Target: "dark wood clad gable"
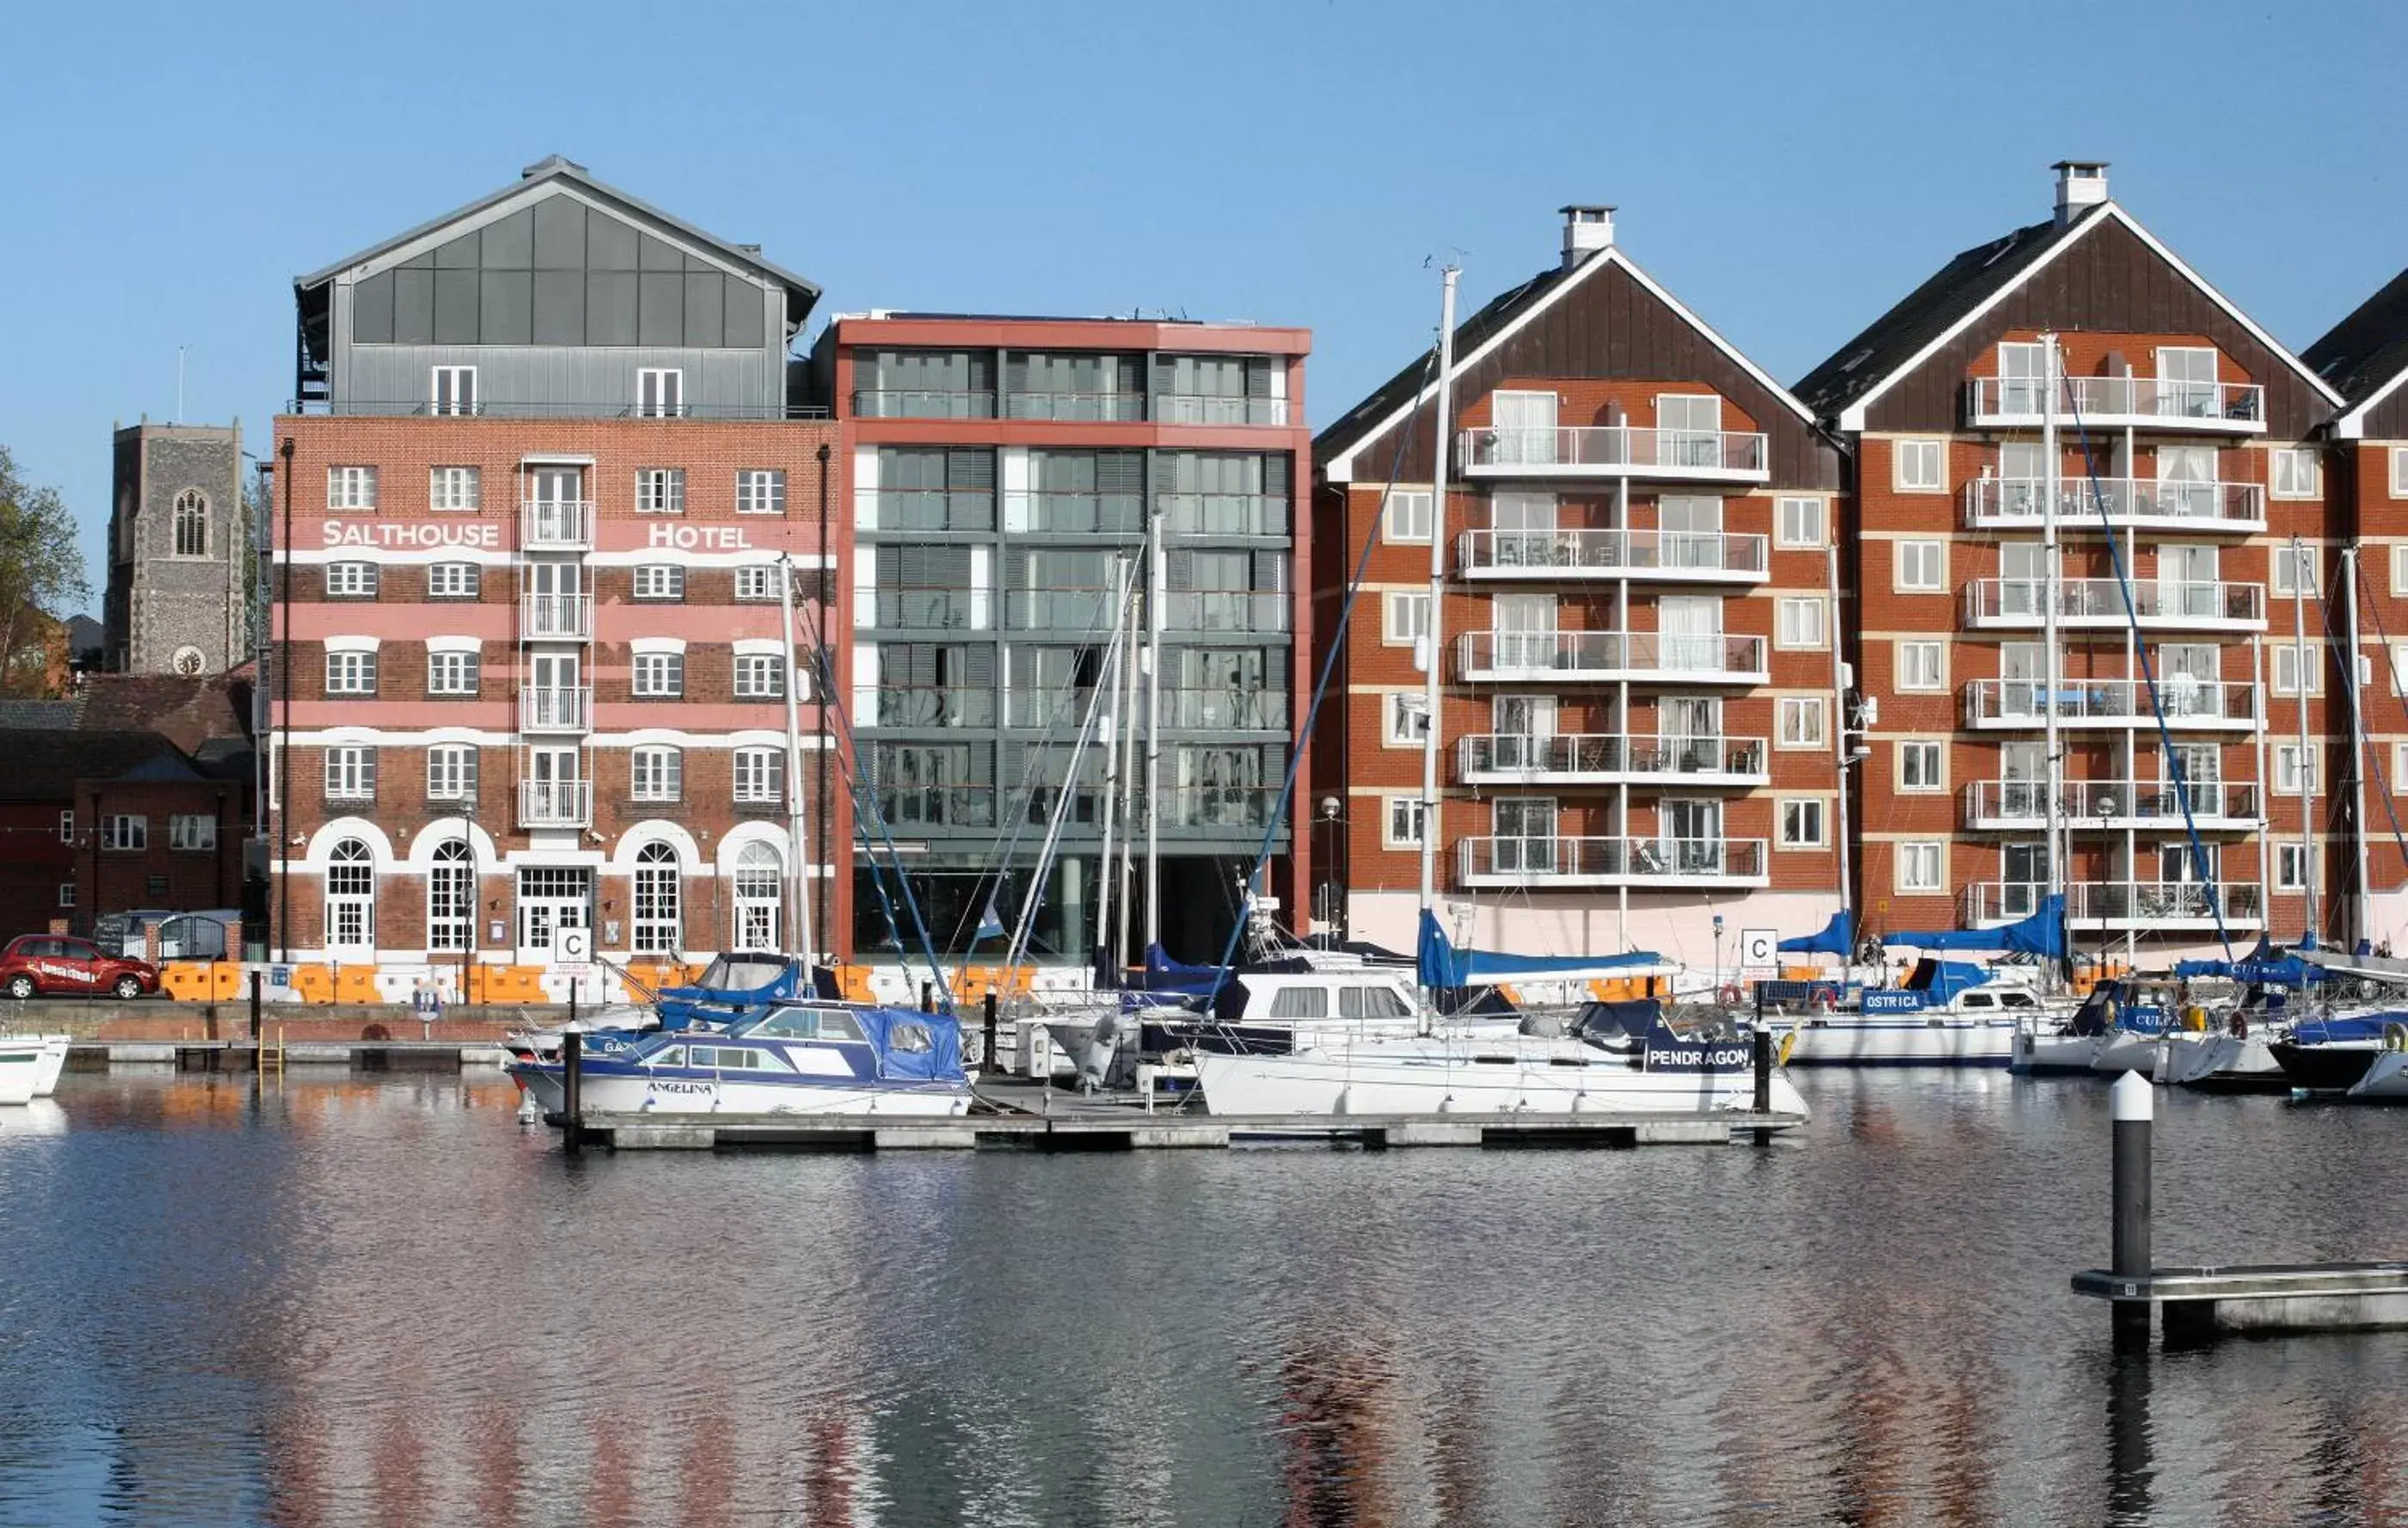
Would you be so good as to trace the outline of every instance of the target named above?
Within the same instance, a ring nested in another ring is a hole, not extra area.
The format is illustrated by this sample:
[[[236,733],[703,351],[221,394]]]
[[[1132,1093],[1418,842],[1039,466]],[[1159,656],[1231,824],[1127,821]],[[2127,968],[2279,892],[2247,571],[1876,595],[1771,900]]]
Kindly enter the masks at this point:
[[[1584,276],[1574,289],[1477,363],[1459,371],[1455,394],[1457,412],[1512,378],[1691,380],[1712,388],[1756,420],[1769,436],[1771,488],[1836,490],[1842,486],[1842,461],[1837,448],[1799,416],[1788,401],[1762,384],[1616,263]],[[1369,436],[1356,453],[1354,480],[1365,483],[1389,481],[1399,433],[1411,427],[1414,437],[1395,475],[1402,481],[1428,480],[1434,468],[1429,450],[1431,405],[1426,403],[1393,428]]]
[[[2408,384],[2402,384],[2363,415],[2362,438],[2372,440],[2394,440],[2408,439]]]
[[[1963,418],[1964,383],[1973,360],[2009,331],[2023,329],[2202,336],[2240,364],[2266,392],[2270,439],[2300,439],[2335,412],[2283,352],[2263,343],[2120,221],[2106,217],[1969,327],[1900,378],[1868,408],[1866,429],[1872,431],[1942,431],[1958,428]]]

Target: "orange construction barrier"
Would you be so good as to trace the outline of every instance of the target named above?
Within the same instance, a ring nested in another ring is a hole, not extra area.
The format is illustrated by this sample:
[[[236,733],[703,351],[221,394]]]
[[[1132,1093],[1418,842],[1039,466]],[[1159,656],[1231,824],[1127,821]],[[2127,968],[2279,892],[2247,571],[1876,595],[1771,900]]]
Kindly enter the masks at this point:
[[[335,1000],[336,978],[333,970],[324,964],[311,964],[296,965],[292,970],[292,988],[299,1001],[305,1004],[320,1005],[330,1004]]]

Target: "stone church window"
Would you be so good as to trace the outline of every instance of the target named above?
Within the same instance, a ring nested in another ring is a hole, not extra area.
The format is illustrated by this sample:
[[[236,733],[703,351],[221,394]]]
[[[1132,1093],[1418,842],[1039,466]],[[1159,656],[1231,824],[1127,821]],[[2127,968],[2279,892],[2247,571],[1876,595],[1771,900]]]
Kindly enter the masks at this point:
[[[208,505],[205,496],[196,490],[188,490],[179,494],[174,503],[173,519],[175,555],[181,557],[202,557],[208,555]]]

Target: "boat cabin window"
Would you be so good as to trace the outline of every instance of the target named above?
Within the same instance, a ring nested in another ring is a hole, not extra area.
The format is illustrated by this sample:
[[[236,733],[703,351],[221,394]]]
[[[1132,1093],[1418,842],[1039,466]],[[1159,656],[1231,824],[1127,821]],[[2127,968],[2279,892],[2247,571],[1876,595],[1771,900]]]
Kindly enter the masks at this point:
[[[655,1067],[681,1067],[687,1064],[687,1048],[681,1046],[672,1046],[656,1052],[648,1059],[647,1064]]]
[[[1327,992],[1326,989],[1313,986],[1298,985],[1284,987],[1274,993],[1268,1016],[1275,1020],[1320,1019],[1327,1016]]]
[[[770,955],[723,954],[712,961],[697,985],[713,989],[742,992],[755,991],[769,986],[786,973],[788,964],[781,957]]]
[[[716,1047],[691,1047],[691,1066],[724,1070],[766,1070],[778,1069],[776,1063],[767,1053],[749,1048],[725,1046]]]
[[[913,1053],[925,1053],[931,1051],[933,1048],[931,1033],[926,1025],[910,1022],[893,1024],[889,1032],[889,1048],[892,1051]]]
[[[1976,992],[1968,992],[1961,994],[1961,1007],[1968,1010],[1995,1008],[1998,1005],[1995,994]]]
[[[1411,1010],[1399,993],[1387,987],[1350,987],[1340,990],[1340,1017],[1382,1019],[1409,1017]]]
[[[798,1007],[778,1009],[749,1032],[756,1035],[786,1038],[815,1038],[821,1035],[821,1017],[818,1011]]]
[[[823,1039],[859,1042],[864,1039],[863,1032],[857,1022],[849,1015],[838,1012],[823,1011],[819,1015],[819,1037]]]
[[[2041,1006],[2030,992],[2018,992],[2000,993],[2000,1007],[2008,1008],[2019,1008],[2026,1009],[2036,1008]]]

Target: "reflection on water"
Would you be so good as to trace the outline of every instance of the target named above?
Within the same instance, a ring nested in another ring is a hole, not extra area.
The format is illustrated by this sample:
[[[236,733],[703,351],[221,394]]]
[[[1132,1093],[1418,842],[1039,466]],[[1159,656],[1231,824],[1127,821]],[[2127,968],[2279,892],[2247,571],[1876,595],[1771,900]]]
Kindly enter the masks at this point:
[[[1054,1158],[1012,1154],[566,1158],[515,1122],[509,1085],[490,1078],[290,1082],[124,1075],[69,1078],[54,1109],[0,1114],[0,1522],[751,1524],[2260,1523],[2383,1521],[2408,1509],[2408,1335],[2245,1343],[2136,1360],[2109,1353],[2104,1311],[2068,1293],[2065,1277],[2106,1251],[2105,1090],[2083,1084],[1898,1075],[1808,1078],[1817,1115],[1807,1140],[1769,1150],[1361,1153],[1304,1150]],[[2408,1115],[2180,1096],[2160,1116],[2157,1249],[2168,1262],[2396,1253],[2408,1249],[2408,1206],[2379,1178]]]

